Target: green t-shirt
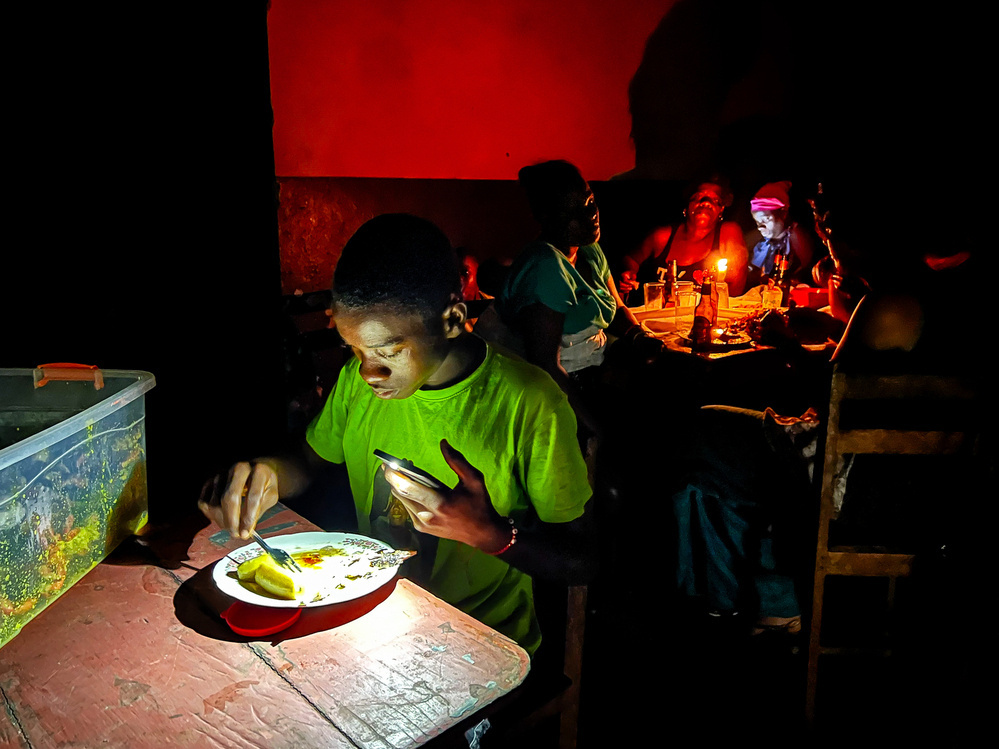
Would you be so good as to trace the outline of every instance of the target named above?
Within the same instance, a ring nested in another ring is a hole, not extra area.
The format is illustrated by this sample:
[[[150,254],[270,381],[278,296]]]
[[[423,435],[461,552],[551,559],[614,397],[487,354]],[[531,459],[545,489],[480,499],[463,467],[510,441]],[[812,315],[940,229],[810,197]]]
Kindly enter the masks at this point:
[[[565,315],[563,335],[572,335],[595,325],[603,330],[609,326],[616,312],[617,304],[607,287],[610,274],[608,262],[598,243],[579,247],[575,267],[557,248],[545,242],[538,241],[528,245],[516,260],[500,294],[498,303],[500,311],[509,324],[524,307],[540,302],[554,311]]]
[[[568,522],[580,517],[592,492],[576,437],[576,420],[564,394],[545,372],[523,361],[503,355],[489,346],[484,361],[468,378],[453,386],[437,390],[419,390],[408,399],[379,400],[359,375],[357,358],[345,365],[323,410],[307,429],[307,441],[320,456],[334,463],[346,463],[361,533],[383,539],[397,548],[417,548],[419,553],[410,563],[423,570],[422,581],[432,593],[513,639],[532,654],[540,642],[530,577],[497,558],[461,543],[414,532],[410,524],[393,524],[389,488],[373,450],[377,448],[410,461],[452,488],[458,479],[441,455],[440,442],[446,440],[484,475],[486,487],[498,514],[520,520],[532,504],[540,520],[550,523]]]

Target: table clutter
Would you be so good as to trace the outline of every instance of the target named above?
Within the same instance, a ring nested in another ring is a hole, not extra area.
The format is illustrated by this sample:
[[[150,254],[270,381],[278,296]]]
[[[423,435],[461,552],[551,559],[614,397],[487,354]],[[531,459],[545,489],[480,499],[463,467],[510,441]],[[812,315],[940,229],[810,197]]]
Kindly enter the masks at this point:
[[[635,307],[630,308],[645,329],[664,342],[669,349],[715,358],[736,352],[773,346],[784,340],[794,340],[808,351],[823,350],[834,345],[842,328],[829,314],[825,306],[828,296],[825,291],[808,287],[791,289],[787,306],[765,307],[765,297],[772,289],[762,285],[752,288],[741,297],[725,297],[724,305],[718,287],[724,285],[705,274],[700,288],[693,282],[676,282],[668,300],[661,308]],[[695,320],[701,316],[699,340],[694,339]],[[710,297],[700,293],[706,282]]]

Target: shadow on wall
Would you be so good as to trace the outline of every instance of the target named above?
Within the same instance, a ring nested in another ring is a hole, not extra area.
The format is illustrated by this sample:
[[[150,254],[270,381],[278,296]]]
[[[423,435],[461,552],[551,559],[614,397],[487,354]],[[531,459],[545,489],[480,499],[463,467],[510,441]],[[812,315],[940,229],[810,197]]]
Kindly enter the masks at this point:
[[[671,8],[647,41],[643,59],[628,89],[636,158],[634,168],[615,179],[686,180],[699,173],[717,170],[729,177],[739,204],[765,182],[789,178],[804,187],[828,176],[846,154],[873,149],[880,136],[876,128],[840,128],[836,122],[886,107],[877,68],[862,69],[872,41],[882,44],[869,17],[851,11],[849,2],[830,9],[827,4],[771,0],[731,3],[720,0],[682,0]]]
[[[955,163],[951,151],[968,151],[983,135],[972,110],[981,109],[982,70],[973,50],[957,40],[965,35],[948,31],[964,17],[963,11],[938,14],[899,8],[889,12],[851,0],[836,3],[793,0],[752,0],[735,4],[722,0],[681,0],[673,6],[647,40],[644,56],[628,90],[636,166],[614,179],[686,179],[704,171],[718,170],[730,178],[739,209],[764,182],[790,178],[799,190],[830,179],[891,181],[910,167],[925,179],[927,171]],[[930,80],[946,88],[946,99],[965,110],[969,117],[954,117],[950,106],[935,104]],[[902,25],[929,26],[918,33],[898,33]],[[742,222],[748,215],[729,216]]]
[[[601,243],[611,262],[635,246],[650,228],[676,222],[681,208],[679,186],[703,171],[717,171],[729,177],[736,201],[726,216],[750,231],[749,198],[766,182],[789,179],[801,205],[822,181],[830,194],[859,196],[849,210],[869,214],[872,223],[892,225],[914,207],[911,185],[931,186],[973,177],[990,118],[984,116],[983,46],[950,41],[985,32],[964,9],[938,15],[907,9],[888,15],[856,0],[805,2],[801,0],[748,0],[740,4],[716,0],[678,0],[648,38],[642,60],[628,89],[636,165],[609,182],[594,184],[604,230]],[[447,180],[281,177],[279,219],[283,294],[327,289],[339,251],[354,230],[375,214],[405,210],[439,223],[455,245],[467,246],[481,260],[510,260],[538,231],[515,180]],[[902,22],[934,26],[916,35],[898,33]],[[880,211],[865,210],[876,193]]]

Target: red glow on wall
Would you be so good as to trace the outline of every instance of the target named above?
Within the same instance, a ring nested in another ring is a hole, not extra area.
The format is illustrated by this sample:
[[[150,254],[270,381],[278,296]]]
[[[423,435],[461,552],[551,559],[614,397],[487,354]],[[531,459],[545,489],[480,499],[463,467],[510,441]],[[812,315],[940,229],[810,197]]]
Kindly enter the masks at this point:
[[[268,19],[276,174],[286,176],[327,176],[514,179],[520,166],[547,158],[566,158],[578,164],[589,179],[604,180],[635,165],[626,88],[641,59],[646,39],[673,2],[628,2],[626,13],[615,0],[504,0],[479,5],[462,0],[400,0],[369,3],[346,0],[273,0]]]

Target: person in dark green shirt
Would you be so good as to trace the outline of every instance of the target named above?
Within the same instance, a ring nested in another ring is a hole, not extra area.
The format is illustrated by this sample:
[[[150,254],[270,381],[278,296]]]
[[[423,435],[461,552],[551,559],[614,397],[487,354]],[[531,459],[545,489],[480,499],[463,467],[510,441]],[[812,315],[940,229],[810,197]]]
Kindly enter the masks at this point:
[[[577,168],[567,161],[553,160],[522,168],[518,178],[525,190],[532,212],[541,227],[540,236],[515,259],[496,304],[500,318],[514,335],[514,347],[529,361],[543,368],[568,395],[579,420],[597,435],[601,430],[579,393],[581,374],[602,363],[610,335],[632,341],[641,339],[655,356],[664,345],[648,334],[622,300],[598,241],[600,237],[599,213],[592,190]]]

